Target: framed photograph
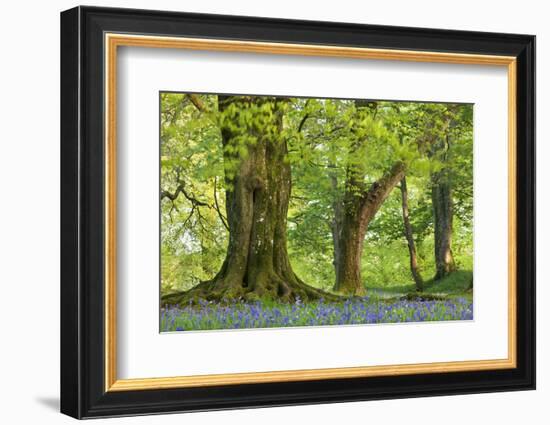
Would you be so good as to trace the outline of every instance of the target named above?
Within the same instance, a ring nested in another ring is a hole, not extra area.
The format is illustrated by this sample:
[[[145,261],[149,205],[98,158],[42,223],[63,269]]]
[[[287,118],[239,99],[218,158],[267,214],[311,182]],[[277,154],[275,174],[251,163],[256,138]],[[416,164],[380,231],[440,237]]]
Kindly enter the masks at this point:
[[[61,412],[79,418],[535,389],[535,36],[119,9],[79,7],[61,13],[61,258]]]

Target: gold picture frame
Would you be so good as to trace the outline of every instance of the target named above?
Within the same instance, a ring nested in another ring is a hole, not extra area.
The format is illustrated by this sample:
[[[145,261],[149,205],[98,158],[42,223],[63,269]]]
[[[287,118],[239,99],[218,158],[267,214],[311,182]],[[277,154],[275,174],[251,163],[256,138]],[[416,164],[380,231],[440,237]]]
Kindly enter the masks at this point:
[[[150,36],[107,33],[105,37],[105,62],[106,82],[105,91],[107,124],[105,138],[106,163],[107,167],[105,194],[106,213],[105,254],[106,273],[105,278],[105,338],[105,391],[142,390],[291,381],[383,376],[449,372],[505,369],[516,367],[516,322],[515,318],[516,304],[516,227],[516,175],[516,137],[515,128],[516,106],[516,58],[511,56],[500,56],[419,51],[342,47],[239,41]],[[139,47],[276,54],[419,62],[498,66],[507,68],[508,78],[508,232],[508,358],[504,359],[356,367],[262,372],[170,377],[166,378],[117,379],[116,370],[116,173],[116,134],[117,52],[119,47]]]

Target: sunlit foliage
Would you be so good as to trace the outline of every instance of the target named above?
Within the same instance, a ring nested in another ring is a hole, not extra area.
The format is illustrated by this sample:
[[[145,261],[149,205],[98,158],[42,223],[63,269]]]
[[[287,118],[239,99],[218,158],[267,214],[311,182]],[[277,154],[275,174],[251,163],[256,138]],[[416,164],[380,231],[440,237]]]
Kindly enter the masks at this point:
[[[296,274],[309,285],[330,291],[335,279],[332,225],[336,205],[341,199],[349,170],[360,170],[367,185],[377,180],[398,160],[406,164],[410,214],[421,273],[429,280],[434,274],[434,233],[431,195],[432,175],[439,173],[453,184],[453,254],[459,270],[472,271],[473,255],[472,225],[473,215],[473,105],[377,101],[363,103],[351,100],[287,98],[282,109],[284,114],[282,136],[288,146],[287,160],[292,166],[292,190],[288,215],[288,246],[291,263]],[[161,276],[163,293],[190,289],[199,283],[213,278],[223,264],[229,236],[226,212],[226,191],[233,189],[227,183],[236,167],[224,154],[220,128],[234,122],[235,111],[229,108],[220,113],[218,96],[161,93]],[[390,194],[368,228],[361,260],[362,281],[367,288],[386,288],[406,286],[412,283],[407,246],[404,236],[400,194],[397,189]],[[278,131],[269,127],[269,116],[274,113],[270,102],[251,104],[249,111],[239,113],[239,125],[232,130],[236,135],[243,127],[242,138],[234,137],[235,143],[226,147],[237,161],[247,155],[247,147],[255,144],[252,134]],[[366,141],[358,146],[357,139]]]

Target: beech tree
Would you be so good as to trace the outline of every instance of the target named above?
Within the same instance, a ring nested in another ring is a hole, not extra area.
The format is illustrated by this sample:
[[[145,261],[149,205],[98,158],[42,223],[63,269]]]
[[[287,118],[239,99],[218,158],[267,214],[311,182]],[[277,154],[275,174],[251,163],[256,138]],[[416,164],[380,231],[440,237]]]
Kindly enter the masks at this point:
[[[291,185],[291,169],[287,157],[287,144],[283,130],[283,114],[288,100],[283,98],[234,96],[218,96],[218,117],[223,151],[226,193],[226,207],[229,236],[226,257],[220,269],[213,279],[201,283],[189,291],[173,294],[164,301],[171,303],[202,299],[209,300],[220,300],[274,298],[285,301],[300,299],[330,298],[332,296],[302,282],[292,269],[287,250],[287,217]],[[198,98],[194,97],[193,102],[199,109],[205,111]]]
[[[465,108],[455,104],[450,105],[436,105],[432,107],[428,116],[432,125],[431,133],[425,137],[429,144],[427,148],[429,157],[441,164],[431,175],[431,193],[434,222],[434,252],[436,269],[434,279],[442,279],[457,269],[453,254],[452,246],[454,211],[454,187],[462,184],[460,180],[471,181],[471,176],[459,175],[467,172],[471,173],[472,165],[471,161],[467,169],[461,171],[453,141],[459,137],[472,139],[471,128],[472,117],[470,108]]]
[[[386,199],[398,183],[402,181],[402,192],[404,189],[404,213],[408,222],[408,213],[406,203],[406,190],[405,175],[408,165],[418,156],[416,152],[403,144],[403,125],[396,125],[396,115],[400,115],[400,111],[393,108],[380,108],[378,102],[355,101],[355,107],[364,114],[363,123],[371,123],[362,129],[354,129],[355,143],[352,143],[347,162],[345,186],[342,204],[335,212],[335,222],[339,224],[339,231],[336,235],[338,249],[337,254],[335,291],[353,295],[361,295],[365,293],[361,272],[361,261],[365,236],[369,226]],[[391,163],[380,178],[371,183],[367,181],[369,161],[365,157],[364,147],[370,143],[382,149],[380,141],[388,147],[393,147],[392,151],[386,160],[378,153],[375,160],[385,163]],[[414,262],[414,274],[418,287],[422,287],[417,268],[412,231],[409,223],[407,235],[410,235],[411,266]],[[400,140],[399,146],[396,140]]]
[[[346,182],[346,190],[343,202],[343,215],[339,238],[339,251],[336,274],[337,278],[334,290],[348,294],[361,295],[365,293],[361,275],[361,259],[365,235],[369,225],[391,191],[403,177],[405,172],[405,164],[399,160],[394,166],[379,179],[369,186],[364,181],[365,176],[356,170],[349,170]]]

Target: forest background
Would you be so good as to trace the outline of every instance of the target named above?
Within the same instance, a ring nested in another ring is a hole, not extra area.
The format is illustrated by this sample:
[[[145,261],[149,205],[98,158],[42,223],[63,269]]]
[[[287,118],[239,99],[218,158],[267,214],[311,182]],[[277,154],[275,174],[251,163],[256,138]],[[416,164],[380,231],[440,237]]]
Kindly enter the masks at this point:
[[[418,290],[459,270],[447,286],[462,291],[472,285],[473,249],[473,132],[472,125],[473,105],[301,98],[275,98],[256,96],[225,96],[176,93],[161,93],[161,145],[162,295],[186,291],[215,277],[226,259],[230,233],[226,192],[230,193],[243,158],[252,157],[257,145],[271,144],[279,146],[291,173],[286,226],[288,253],[292,269],[303,282],[325,291],[364,294],[370,290],[406,292]],[[342,251],[353,249],[345,246],[356,229],[361,239],[358,269],[359,282],[339,282],[336,274],[348,272],[340,266]],[[365,223],[347,223],[346,210],[355,209],[372,188],[383,184],[387,186],[369,213]],[[224,143],[223,134],[231,127],[232,135]],[[220,109],[220,98],[226,105]]]

